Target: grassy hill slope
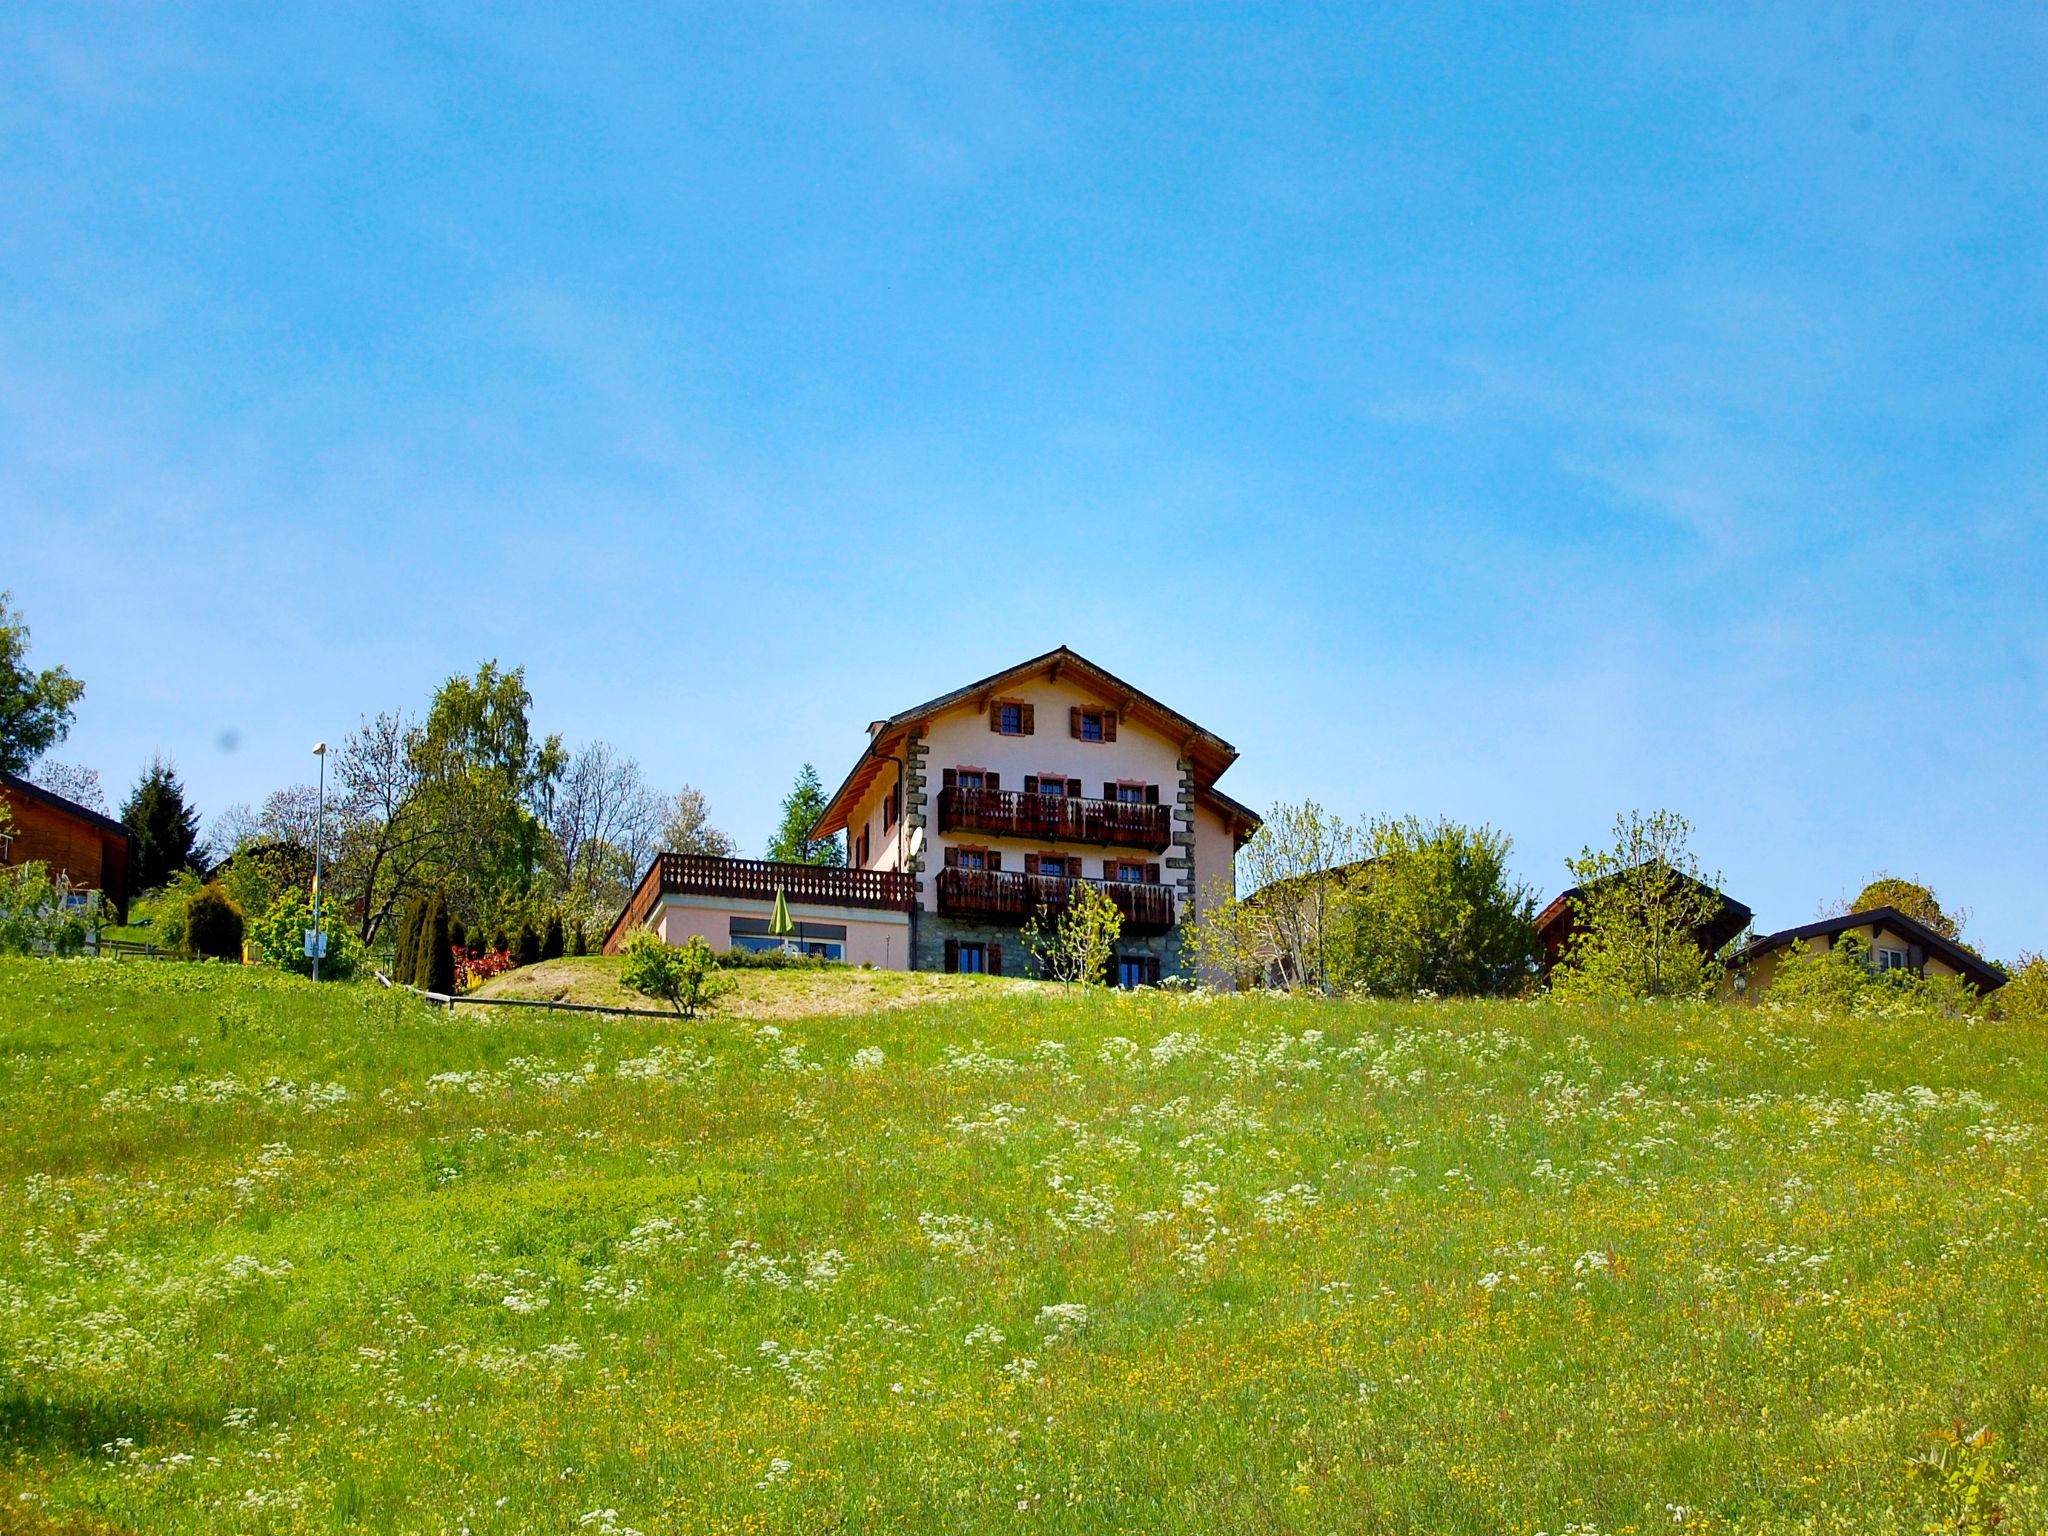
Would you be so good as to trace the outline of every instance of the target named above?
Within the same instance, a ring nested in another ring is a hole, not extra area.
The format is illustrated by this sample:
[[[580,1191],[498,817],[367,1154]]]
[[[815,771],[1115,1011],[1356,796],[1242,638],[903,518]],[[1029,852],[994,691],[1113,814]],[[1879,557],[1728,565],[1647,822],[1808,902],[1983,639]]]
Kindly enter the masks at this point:
[[[734,984],[734,991],[719,1003],[719,1012],[738,1018],[774,1019],[930,1003],[981,991],[1014,992],[1031,990],[1033,983],[994,977],[836,968],[793,968],[785,970],[727,970],[719,974]],[[662,1005],[625,989],[618,981],[625,961],[619,956],[563,957],[510,971],[486,982],[474,996],[554,1001],[633,1009],[659,1009]]]
[[[1951,1418],[1996,1425],[2016,1469],[2006,1529],[2039,1530],[2048,1460],[2048,1075],[2041,1041],[1976,1024],[1824,1023],[1712,1008],[1603,1013],[1514,1005],[1362,1005],[994,991],[841,1017],[672,1023],[502,1010],[437,1014],[396,995],[217,967],[0,962],[0,1530],[612,1532],[789,1531],[1918,1531],[1933,1512],[1900,1464]]]

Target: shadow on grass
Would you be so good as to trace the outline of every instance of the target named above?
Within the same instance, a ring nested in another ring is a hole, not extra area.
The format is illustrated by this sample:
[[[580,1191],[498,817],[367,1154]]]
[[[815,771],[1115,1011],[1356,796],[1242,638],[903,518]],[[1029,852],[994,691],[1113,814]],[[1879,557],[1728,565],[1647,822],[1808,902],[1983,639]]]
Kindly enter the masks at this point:
[[[8,1452],[33,1456],[67,1452],[87,1457],[99,1453],[101,1447],[124,1438],[142,1447],[151,1444],[167,1421],[162,1413],[113,1396],[71,1401],[15,1387],[0,1388],[0,1463],[10,1459]]]

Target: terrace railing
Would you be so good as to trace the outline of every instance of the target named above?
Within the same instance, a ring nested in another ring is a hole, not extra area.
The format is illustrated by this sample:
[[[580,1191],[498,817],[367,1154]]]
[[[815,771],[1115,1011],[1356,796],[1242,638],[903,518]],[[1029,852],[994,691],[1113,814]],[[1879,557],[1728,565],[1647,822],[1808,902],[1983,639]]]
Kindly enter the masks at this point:
[[[837,868],[781,862],[663,853],[656,857],[606,937],[605,953],[615,953],[629,935],[645,923],[663,896],[683,894],[772,902],[779,890],[790,903],[909,912],[917,890],[912,875],[894,871]]]
[[[1108,895],[1123,915],[1126,933],[1155,934],[1169,930],[1175,923],[1174,888],[1168,885],[1110,880],[1085,880],[1008,872],[946,868],[937,873],[937,906],[942,915],[1023,920],[1039,917],[1053,919],[1066,907],[1074,887],[1087,883]]]
[[[1163,805],[1018,791],[949,787],[939,791],[939,832],[968,831],[1060,843],[1082,843],[1165,851],[1171,843],[1169,807]]]

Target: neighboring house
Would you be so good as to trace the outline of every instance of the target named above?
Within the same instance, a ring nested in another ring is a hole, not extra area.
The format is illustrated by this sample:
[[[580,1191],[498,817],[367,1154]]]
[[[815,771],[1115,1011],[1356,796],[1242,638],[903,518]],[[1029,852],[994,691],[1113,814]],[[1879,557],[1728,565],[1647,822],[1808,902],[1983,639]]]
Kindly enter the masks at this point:
[[[45,863],[53,877],[62,877],[80,900],[94,891],[115,911],[118,920],[125,923],[128,898],[127,875],[130,834],[121,823],[62,797],[16,775],[0,771],[0,800],[12,815],[12,834],[0,840],[0,863]]]
[[[1896,908],[1885,906],[1832,917],[1758,938],[1743,947],[1733,958],[1721,988],[1723,996],[1754,996],[1768,989],[1781,956],[1796,943],[1818,953],[1833,949],[1846,934],[1857,933],[1868,941],[1868,964],[1880,971],[1901,969],[1932,977],[1959,977],[1986,994],[2005,982],[2004,974],[1965,948]]]
[[[699,932],[714,946],[774,947],[766,922],[777,888],[784,889],[802,948],[830,957],[902,969],[1032,974],[1020,931],[1029,920],[1055,917],[1081,881],[1107,892],[1125,921],[1112,980],[1132,986],[1187,972],[1181,933],[1204,901],[1233,893],[1236,849],[1260,825],[1258,816],[1214,787],[1238,755],[1229,743],[1064,647],[869,725],[869,742],[810,834],[817,838],[844,832],[849,858],[845,870],[660,855],[605,943],[612,953],[636,927],[650,927],[674,943]]]
[[[1536,919],[1540,972],[1546,975],[1568,956],[1578,931],[1577,904],[1585,898],[1586,888],[1576,886],[1561,893],[1539,913]],[[1687,876],[1680,876],[1686,883],[1715,897],[1714,916],[1693,931],[1694,942],[1707,954],[1713,956],[1750,926],[1753,914],[1748,906]]]

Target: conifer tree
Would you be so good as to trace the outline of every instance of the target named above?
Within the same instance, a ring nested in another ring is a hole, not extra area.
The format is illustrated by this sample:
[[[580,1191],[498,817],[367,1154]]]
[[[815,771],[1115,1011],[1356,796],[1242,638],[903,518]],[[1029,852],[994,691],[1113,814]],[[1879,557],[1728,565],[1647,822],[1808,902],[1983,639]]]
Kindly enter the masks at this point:
[[[515,963],[520,966],[529,966],[537,963],[541,957],[541,938],[529,919],[521,922],[516,942]]]
[[[129,878],[132,890],[155,890],[181,870],[200,870],[198,814],[186,803],[183,789],[171,765],[160,757],[152,761],[123,809],[122,821],[130,833]]]
[[[551,914],[546,922],[540,957],[544,960],[561,958],[565,951],[563,924],[558,914]]]
[[[423,990],[445,995],[454,991],[454,970],[450,922],[445,896],[437,892],[428,903],[418,940],[419,951],[415,984]]]

